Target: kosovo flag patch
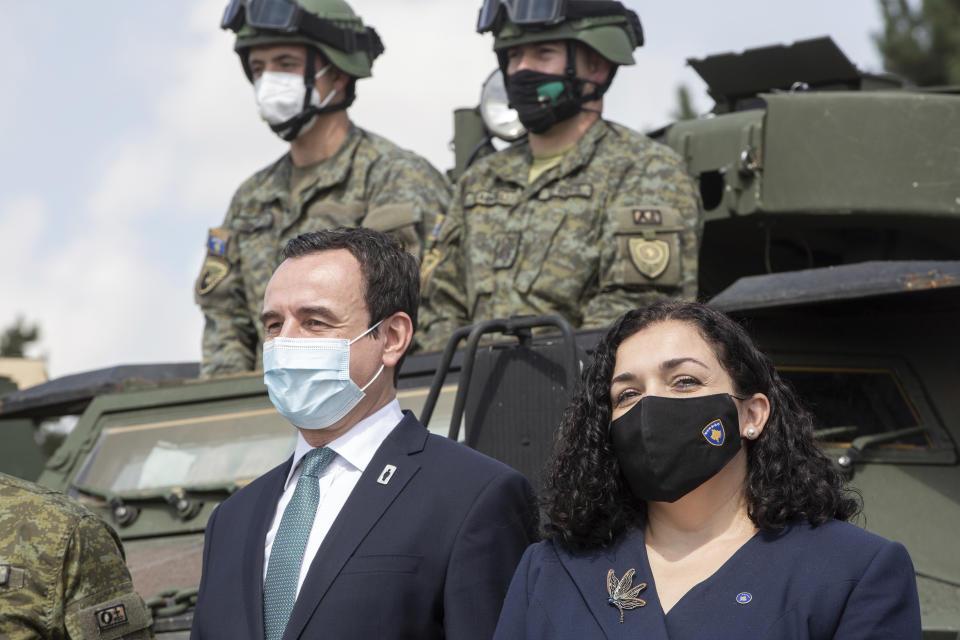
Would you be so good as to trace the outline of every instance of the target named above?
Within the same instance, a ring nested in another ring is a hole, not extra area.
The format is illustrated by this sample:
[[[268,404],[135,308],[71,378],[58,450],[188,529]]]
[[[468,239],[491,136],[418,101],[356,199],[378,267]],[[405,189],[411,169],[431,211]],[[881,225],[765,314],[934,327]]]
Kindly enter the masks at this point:
[[[220,228],[210,228],[207,242],[207,250],[209,255],[221,256],[225,256],[230,235],[228,231]]]
[[[702,435],[709,444],[715,446],[722,446],[725,440],[725,432],[722,423],[718,418],[708,424],[702,431]]]

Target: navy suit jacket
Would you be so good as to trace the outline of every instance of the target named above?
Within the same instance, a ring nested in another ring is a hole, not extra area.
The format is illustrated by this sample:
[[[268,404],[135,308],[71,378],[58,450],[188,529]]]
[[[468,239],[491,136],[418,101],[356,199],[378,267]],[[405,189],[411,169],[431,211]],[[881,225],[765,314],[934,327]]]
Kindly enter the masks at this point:
[[[832,640],[860,639],[919,640],[921,636],[920,609],[912,564],[904,547],[844,522],[830,521],[815,528],[799,523],[780,532],[761,531],[746,543],[714,574],[691,589],[664,615],[649,567],[642,530],[633,531],[621,537],[610,549],[572,554],[550,541],[534,545],[524,555],[505,602],[495,636],[496,640],[591,638],[661,640]],[[622,625],[618,609],[610,601],[606,579],[609,568],[621,579],[630,568],[637,569],[631,585],[647,584],[637,596],[647,604],[625,612]]]
[[[349,639],[490,639],[507,589],[520,556],[535,536],[537,511],[530,485],[520,473],[461,444],[430,434],[409,412],[378,449],[322,543],[311,564],[283,636],[285,640],[298,638]],[[263,596],[264,542],[290,468],[292,458],[251,483],[219,505],[209,520],[206,531],[201,582],[191,635],[191,639],[263,639]],[[397,468],[386,485],[376,482],[387,463]]]

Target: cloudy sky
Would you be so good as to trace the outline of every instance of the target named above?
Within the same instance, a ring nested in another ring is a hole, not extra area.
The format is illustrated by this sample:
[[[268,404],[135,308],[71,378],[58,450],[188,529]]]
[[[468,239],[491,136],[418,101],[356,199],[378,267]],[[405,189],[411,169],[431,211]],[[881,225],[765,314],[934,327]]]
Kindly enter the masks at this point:
[[[0,1],[0,58],[5,64],[0,111],[0,329],[20,315],[42,327],[43,339],[30,355],[46,357],[51,377],[121,363],[198,360],[202,319],[192,300],[192,285],[201,263],[207,228],[220,224],[232,192],[244,178],[282,153],[285,147],[256,116],[251,91],[232,50],[232,36],[217,29],[225,0],[170,0],[142,2],[123,0],[28,2]],[[862,70],[879,71],[882,65],[869,36],[881,28],[877,0],[723,0],[626,1],[641,16],[647,39],[635,67],[621,69],[606,101],[606,117],[644,131],[668,123],[679,83],[690,85],[700,111],[712,106],[698,77],[685,64],[686,58],[829,35]],[[353,0],[352,5],[382,36],[387,50],[374,67],[375,77],[361,82],[351,116],[356,122],[424,155],[441,170],[451,166],[452,109],[477,103],[480,84],[495,65],[490,38],[473,33],[478,5],[474,0]]]

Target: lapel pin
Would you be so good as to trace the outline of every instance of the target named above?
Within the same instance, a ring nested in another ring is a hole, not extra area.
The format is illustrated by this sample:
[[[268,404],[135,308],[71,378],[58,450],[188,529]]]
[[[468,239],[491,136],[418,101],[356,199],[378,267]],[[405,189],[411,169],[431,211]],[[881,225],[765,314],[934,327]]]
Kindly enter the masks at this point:
[[[614,569],[610,569],[607,574],[607,587],[609,596],[608,603],[618,609],[620,613],[620,624],[624,623],[624,611],[645,606],[646,602],[636,596],[648,586],[644,582],[632,588],[632,580],[635,574],[635,569],[631,568],[619,580],[615,574]]]
[[[751,602],[753,598],[752,594],[748,592],[740,592],[736,597],[736,602],[743,605],[747,604]]]
[[[377,480],[378,484],[387,485],[392,478],[397,468],[393,465],[387,464],[379,476]]]

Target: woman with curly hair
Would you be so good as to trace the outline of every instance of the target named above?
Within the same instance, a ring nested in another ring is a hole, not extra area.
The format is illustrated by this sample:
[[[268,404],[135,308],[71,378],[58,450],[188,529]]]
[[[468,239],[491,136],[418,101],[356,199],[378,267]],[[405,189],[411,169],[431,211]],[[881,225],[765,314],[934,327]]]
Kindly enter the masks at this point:
[[[640,638],[644,640],[776,639],[921,638],[920,610],[912,564],[905,548],[846,522],[860,511],[859,496],[844,488],[844,479],[813,443],[811,418],[742,328],[722,313],[696,303],[664,302],[624,314],[605,334],[561,424],[545,483],[546,540],[527,549],[509,590],[495,638]]]

